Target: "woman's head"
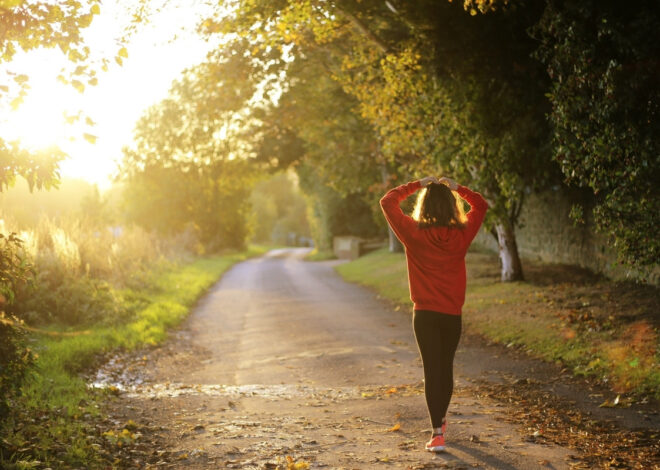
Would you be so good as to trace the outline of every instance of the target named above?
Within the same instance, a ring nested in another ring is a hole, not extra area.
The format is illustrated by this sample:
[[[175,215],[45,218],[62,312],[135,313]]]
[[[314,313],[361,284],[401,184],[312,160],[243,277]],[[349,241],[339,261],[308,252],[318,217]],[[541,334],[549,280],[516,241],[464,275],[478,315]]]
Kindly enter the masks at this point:
[[[463,228],[466,220],[461,199],[454,196],[454,193],[444,184],[431,183],[419,192],[413,214],[413,219],[417,221],[420,227],[424,228],[427,227],[442,226]]]

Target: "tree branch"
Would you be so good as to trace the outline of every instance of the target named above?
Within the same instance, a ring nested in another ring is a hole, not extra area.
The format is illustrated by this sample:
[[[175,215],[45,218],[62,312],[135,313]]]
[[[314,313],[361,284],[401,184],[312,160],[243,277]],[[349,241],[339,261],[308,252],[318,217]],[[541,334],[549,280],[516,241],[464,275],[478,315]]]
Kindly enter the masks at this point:
[[[361,33],[365,36],[384,54],[390,53],[390,49],[385,42],[377,35],[368,28],[361,20],[351,13],[337,4],[335,2],[335,8]]]

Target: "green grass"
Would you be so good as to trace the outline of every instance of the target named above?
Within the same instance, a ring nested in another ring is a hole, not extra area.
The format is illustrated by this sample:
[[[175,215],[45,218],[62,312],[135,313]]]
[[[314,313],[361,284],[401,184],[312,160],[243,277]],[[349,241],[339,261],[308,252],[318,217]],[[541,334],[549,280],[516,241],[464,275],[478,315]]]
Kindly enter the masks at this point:
[[[307,261],[322,261],[334,259],[336,258],[335,254],[331,250],[325,251],[320,251],[315,248],[307,254],[304,259]]]
[[[405,304],[410,302],[407,280],[407,273],[404,253],[390,253],[385,249],[380,249],[347,263],[334,267],[344,279],[373,288],[382,296],[397,304]]]
[[[32,338],[38,356],[36,367],[22,388],[22,394],[12,415],[3,425],[2,434],[4,442],[0,448],[12,449],[11,455],[0,455],[3,468],[21,468],[37,460],[52,467],[79,466],[86,468],[106,467],[109,463],[102,459],[98,451],[98,443],[94,442],[90,419],[99,415],[102,402],[108,392],[90,389],[80,374],[94,366],[102,355],[118,349],[130,350],[141,346],[158,344],[166,338],[168,329],[180,323],[186,316],[198,298],[234,263],[265,252],[266,247],[253,247],[244,252],[198,259],[186,264],[159,270],[151,274],[147,290],[123,290],[118,297],[127,303],[118,309],[135,309],[129,320],[121,324],[92,327],[81,331],[59,330],[66,335],[57,336],[58,328],[49,328],[50,335],[39,335]]]
[[[577,375],[593,376],[606,381],[616,391],[660,397],[660,345],[657,330],[647,319],[654,308],[657,292],[645,287],[623,286],[604,280],[597,282],[573,276],[573,267],[525,263],[536,282],[521,282],[503,283],[499,281],[497,258],[492,254],[474,250],[467,255],[468,281],[463,319],[466,331],[479,334],[495,342],[522,348],[531,355],[550,362],[556,362],[570,369]],[[336,270],[347,280],[372,288],[382,296],[405,308],[411,309],[404,254],[392,254],[382,249],[353,261],[337,266]],[[623,301],[618,293],[623,290],[629,292],[630,302]],[[578,301],[590,306],[584,309],[572,306]],[[638,315],[630,315],[637,310]]]

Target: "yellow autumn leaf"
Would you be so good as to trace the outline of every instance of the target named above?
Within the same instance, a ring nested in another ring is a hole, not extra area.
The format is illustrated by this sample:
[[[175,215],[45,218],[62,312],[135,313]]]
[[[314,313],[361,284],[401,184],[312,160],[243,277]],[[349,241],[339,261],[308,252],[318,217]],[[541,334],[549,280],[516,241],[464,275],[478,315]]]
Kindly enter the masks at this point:
[[[127,47],[121,47],[118,52],[118,56],[125,58],[128,58],[128,52],[126,48]]]
[[[389,432],[395,432],[400,430],[401,428],[401,427],[400,423],[396,423],[395,425],[387,430]]]
[[[72,79],[71,84],[78,92],[83,93],[85,89],[85,87],[83,83],[78,80],[73,80]]]
[[[306,461],[295,462],[293,458],[290,456],[286,456],[287,464],[287,470],[306,470],[310,468],[309,463],[305,462]]]
[[[89,143],[94,144],[96,143],[97,137],[97,136],[87,133],[83,133],[83,136]]]
[[[21,96],[18,97],[13,99],[10,103],[12,110],[17,110],[19,106],[23,103],[23,97],[19,97]]]
[[[13,8],[17,6],[23,2],[23,0],[0,0],[0,7],[4,8],[5,9],[9,9]]]
[[[97,15],[101,13],[100,7],[98,3],[97,3],[93,5],[90,10],[91,13]]]

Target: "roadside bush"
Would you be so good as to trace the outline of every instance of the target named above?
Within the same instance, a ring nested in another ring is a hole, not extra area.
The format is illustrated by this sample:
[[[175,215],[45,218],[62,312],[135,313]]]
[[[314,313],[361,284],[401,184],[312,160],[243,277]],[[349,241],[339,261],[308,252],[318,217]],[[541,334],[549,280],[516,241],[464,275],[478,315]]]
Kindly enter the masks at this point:
[[[7,315],[3,312],[0,312],[0,420],[4,419],[11,407],[10,405],[11,401],[19,392],[20,386],[27,371],[33,362],[34,356],[31,350],[27,348],[25,343],[24,332],[20,327],[20,322],[17,317]]]
[[[34,276],[31,284],[20,283],[11,290],[15,300],[6,311],[32,326],[43,326],[51,323],[70,327],[97,324],[109,325],[127,319],[132,313],[117,306],[124,305],[117,297],[123,288],[138,288],[148,284],[154,268],[170,266],[173,260],[180,260],[189,257],[197,242],[194,234],[187,232],[168,238],[162,237],[136,226],[120,226],[114,227],[98,226],[87,221],[71,217],[60,220],[42,217],[33,229],[23,230],[10,221],[0,221],[0,233],[17,232],[16,240],[21,240],[16,248],[24,261],[32,266]]]
[[[31,351],[26,347],[19,319],[14,316],[6,314],[5,310],[14,303],[16,289],[20,286],[28,283],[33,273],[32,268],[22,255],[22,242],[15,233],[4,235],[0,233],[0,418],[4,417],[9,409],[10,399],[17,394],[21,382],[33,358]]]
[[[19,301],[12,310],[15,315],[21,318],[31,325],[45,325],[51,323],[55,323],[67,326],[83,326],[95,323],[111,323],[121,317],[121,313],[117,307],[120,303],[106,281],[95,279],[85,276],[78,277],[68,276],[59,279],[55,278],[49,273],[37,273],[34,284],[31,288],[20,290],[17,297]]]

